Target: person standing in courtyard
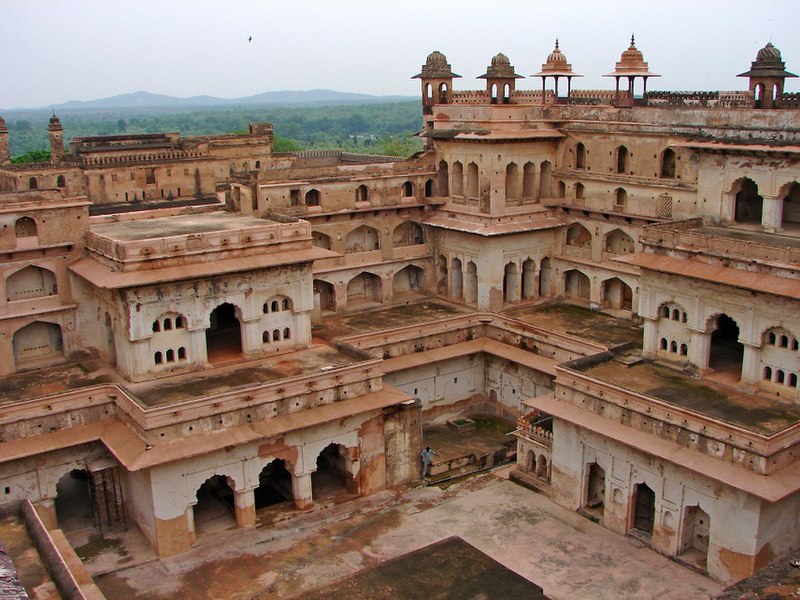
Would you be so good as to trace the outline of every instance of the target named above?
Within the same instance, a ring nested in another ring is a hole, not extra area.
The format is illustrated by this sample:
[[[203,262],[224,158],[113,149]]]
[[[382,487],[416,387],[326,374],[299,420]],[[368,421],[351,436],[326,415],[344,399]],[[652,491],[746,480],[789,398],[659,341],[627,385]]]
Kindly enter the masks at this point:
[[[432,462],[432,457],[439,454],[433,450],[428,446],[426,446],[425,450],[422,451],[420,455],[422,459],[423,466],[422,471],[422,477],[425,478],[429,473]]]

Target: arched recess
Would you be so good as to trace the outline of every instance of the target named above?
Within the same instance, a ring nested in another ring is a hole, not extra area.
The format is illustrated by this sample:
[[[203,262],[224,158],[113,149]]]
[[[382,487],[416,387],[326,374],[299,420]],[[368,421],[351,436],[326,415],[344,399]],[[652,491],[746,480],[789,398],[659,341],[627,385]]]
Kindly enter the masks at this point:
[[[471,304],[476,304],[478,300],[478,281],[477,266],[473,261],[469,261],[466,266],[464,280],[464,298],[466,303]]]
[[[521,195],[520,182],[521,184],[519,169],[516,163],[512,162],[507,165],[506,170],[505,184],[506,190],[506,199],[511,200],[518,200]]]
[[[676,154],[672,149],[668,148],[664,150],[661,156],[660,178],[667,178],[671,179],[676,177]]]
[[[355,194],[356,202],[369,202],[369,190],[367,186],[361,183],[356,189]]]
[[[366,252],[380,249],[380,237],[379,232],[375,229],[365,225],[361,225],[347,234],[345,241],[345,253],[348,254],[362,252]]]
[[[696,565],[705,568],[707,564],[707,559],[709,547],[710,527],[711,522],[708,514],[698,505],[685,507],[679,553],[685,560],[689,560]]]
[[[564,295],[571,299],[590,300],[590,278],[577,269],[572,269],[564,272]]]
[[[618,255],[631,254],[635,252],[635,244],[633,239],[623,231],[619,229],[615,229],[604,236],[604,251],[609,253]]]
[[[29,300],[35,298],[57,295],[58,294],[55,276],[50,270],[31,265],[16,272],[9,276],[6,282],[6,291],[7,301]]]
[[[435,195],[434,180],[429,178],[425,183],[424,188],[424,194],[427,199]]]
[[[312,246],[330,250],[332,245],[332,238],[324,233],[317,231],[312,231]]]
[[[787,186],[789,187],[784,189],[782,217],[781,227],[795,231],[800,230],[800,183],[793,182]]]
[[[259,485],[254,491],[255,508],[259,509],[293,500],[292,481],[292,474],[287,468],[285,460],[281,459],[275,459],[265,466],[259,474]]]
[[[605,500],[606,490],[606,472],[596,461],[588,465],[584,503],[584,507],[590,509],[598,511],[602,515]]]
[[[64,176],[65,175],[59,175],[58,174],[56,183],[57,187],[62,188],[66,187],[66,180]]]
[[[620,279],[615,277],[604,281],[602,285],[603,306],[607,308],[632,311],[632,288]]]
[[[208,362],[212,364],[217,364],[240,358],[242,354],[242,336],[239,315],[239,309],[231,303],[223,303],[215,308],[210,315],[210,325],[206,332],[206,346]]]
[[[515,262],[510,262],[505,265],[504,272],[503,286],[504,302],[509,303],[514,303],[519,301],[519,277],[518,268]]]
[[[536,167],[534,163],[529,161],[523,166],[523,175],[522,196],[526,199],[534,199],[536,195],[535,181],[536,171]]]
[[[442,159],[439,163],[437,175],[437,184],[438,196],[445,197],[449,195],[449,182],[448,163]]]
[[[479,198],[479,170],[477,164],[473,162],[469,162],[467,169],[467,196],[470,198]]]
[[[17,219],[14,227],[15,235],[18,241],[22,238],[36,238],[38,234],[36,221],[30,217],[24,216]]]
[[[456,161],[453,163],[452,176],[452,192],[454,196],[464,196],[464,187],[463,166],[460,161]]]
[[[552,292],[551,288],[552,286],[552,272],[551,261],[549,257],[545,257],[540,261],[539,280],[539,295],[545,297],[549,297]]]
[[[562,180],[561,179],[558,183],[558,190],[557,195],[559,199],[563,199],[566,198],[566,183]]]
[[[627,174],[629,170],[629,153],[627,148],[623,144],[615,149],[615,172],[619,174]]]
[[[12,342],[15,364],[18,368],[28,361],[44,361],[48,363],[64,358],[61,326],[56,324],[40,321],[36,321],[21,328],[14,333]]]
[[[320,206],[321,196],[320,192],[315,189],[311,189],[306,192],[304,198],[306,206]]]
[[[448,104],[448,84],[444,82],[439,84],[438,92],[439,90],[439,102],[443,104]]]
[[[335,290],[334,285],[324,280],[314,279],[313,282],[313,288],[316,299],[317,294],[319,298],[319,307],[322,313],[332,313],[336,311],[336,305]]]
[[[585,198],[585,187],[583,183],[578,182],[574,184],[574,196],[576,200],[581,200]]]
[[[456,299],[460,299],[463,298],[463,272],[461,259],[453,258],[451,262],[450,275],[451,280],[450,282],[451,296]]]
[[[534,298],[536,292],[535,288],[536,276],[536,265],[534,260],[529,258],[522,263],[522,298],[526,300]]]
[[[366,272],[361,272],[350,280],[347,285],[347,297],[348,307],[365,303],[382,302],[382,283],[380,277],[374,274]]]
[[[193,519],[196,539],[212,533],[232,528],[236,526],[234,503],[234,486],[232,481],[224,475],[213,475],[200,486],[196,493],[196,502],[193,507]]]
[[[565,244],[570,247],[591,249],[592,243],[592,235],[590,231],[580,223],[577,222],[572,224],[567,228],[565,236]]]
[[[540,166],[539,197],[542,198],[552,198],[552,164],[548,161],[543,161]]]
[[[32,176],[29,179],[29,189],[33,190],[38,188],[38,181],[36,177]]]
[[[752,180],[747,177],[738,181],[734,185],[735,194],[734,215],[734,221],[737,223],[755,223],[760,224],[762,219],[763,199],[759,192],[757,184]]]
[[[422,226],[418,223],[413,221],[406,221],[397,226],[394,230],[392,238],[393,247],[399,247],[419,245],[425,243],[424,235]]]
[[[575,147],[575,169],[586,169],[586,149],[583,143],[578,143]]]
[[[614,203],[614,209],[618,211],[623,211],[627,210],[627,192],[622,188],[618,188],[615,190]]]
[[[401,187],[401,196],[405,198],[412,197],[415,195],[414,184],[410,181],[405,181]]]
[[[708,323],[712,329],[709,357],[709,367],[715,371],[731,378],[733,382],[738,382],[741,377],[741,371],[744,349],[743,345],[739,340],[740,330],[736,321],[726,314],[722,313],[711,318]]]
[[[321,499],[347,493],[357,493],[358,487],[351,473],[351,467],[347,448],[339,444],[331,443],[321,451],[316,460],[317,469],[312,474],[312,494],[314,499]]]
[[[421,293],[423,290],[423,269],[414,265],[408,265],[396,273],[393,278],[393,297],[409,294]]]

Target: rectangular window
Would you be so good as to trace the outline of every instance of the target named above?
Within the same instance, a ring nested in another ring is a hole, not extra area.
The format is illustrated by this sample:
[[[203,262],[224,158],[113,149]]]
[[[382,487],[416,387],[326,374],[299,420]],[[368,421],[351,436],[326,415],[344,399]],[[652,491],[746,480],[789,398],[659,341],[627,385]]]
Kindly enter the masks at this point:
[[[291,189],[290,192],[290,206],[297,206],[301,203],[300,189]]]
[[[171,176],[171,169],[167,169],[166,174],[168,175],[166,176]]]
[[[155,168],[149,168],[147,169],[146,170],[146,183],[149,184],[154,184],[155,182]]]

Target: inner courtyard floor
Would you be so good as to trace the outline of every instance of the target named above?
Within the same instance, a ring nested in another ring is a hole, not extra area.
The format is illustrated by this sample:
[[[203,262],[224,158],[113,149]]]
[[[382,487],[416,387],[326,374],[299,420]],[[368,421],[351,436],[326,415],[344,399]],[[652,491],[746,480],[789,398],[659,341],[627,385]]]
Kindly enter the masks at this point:
[[[724,589],[715,581],[686,569],[630,539],[621,537],[578,515],[554,505],[547,498],[505,479],[512,465],[453,484],[413,488],[401,492],[389,491],[345,502],[324,504],[293,519],[260,519],[256,529],[235,531],[229,528],[207,533],[191,551],[161,560],[138,549],[128,554],[123,545],[133,542],[135,527],[117,536],[118,543],[97,543],[97,552],[83,558],[107,598],[154,599],[280,599],[306,596],[308,592],[455,535],[517,574],[542,587],[546,595],[555,600],[580,598],[607,599],[663,599],[708,598]],[[121,556],[134,559],[130,562],[115,560]]]

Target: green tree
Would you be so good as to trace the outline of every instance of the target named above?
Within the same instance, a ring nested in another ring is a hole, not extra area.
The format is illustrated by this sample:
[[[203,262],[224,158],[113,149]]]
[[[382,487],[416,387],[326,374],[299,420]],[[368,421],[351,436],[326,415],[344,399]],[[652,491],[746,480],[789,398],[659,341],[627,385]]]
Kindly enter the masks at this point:
[[[300,151],[304,148],[297,142],[288,138],[275,134],[273,141],[273,152],[281,153],[282,152],[295,152]]]
[[[127,125],[124,119],[119,119],[117,122],[117,130],[119,133],[123,133],[127,132]]]
[[[51,155],[49,151],[41,150],[31,150],[10,160],[11,164],[48,163],[51,159]]]

